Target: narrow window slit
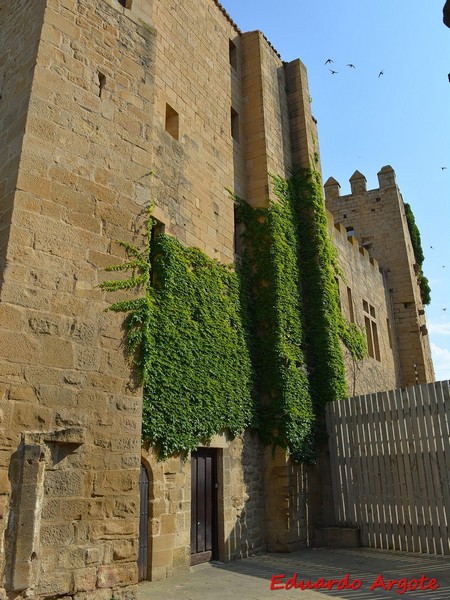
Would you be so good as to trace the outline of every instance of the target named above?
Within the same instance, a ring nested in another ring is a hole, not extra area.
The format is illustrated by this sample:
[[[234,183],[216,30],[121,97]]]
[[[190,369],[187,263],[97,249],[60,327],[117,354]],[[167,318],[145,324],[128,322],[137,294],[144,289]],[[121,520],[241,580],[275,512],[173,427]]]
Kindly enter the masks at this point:
[[[165,126],[165,130],[176,140],[180,139],[179,138],[179,114],[168,104],[166,104]]]
[[[106,77],[103,73],[99,72],[98,71],[99,90],[99,97],[103,96],[102,95],[102,92],[106,84]]]

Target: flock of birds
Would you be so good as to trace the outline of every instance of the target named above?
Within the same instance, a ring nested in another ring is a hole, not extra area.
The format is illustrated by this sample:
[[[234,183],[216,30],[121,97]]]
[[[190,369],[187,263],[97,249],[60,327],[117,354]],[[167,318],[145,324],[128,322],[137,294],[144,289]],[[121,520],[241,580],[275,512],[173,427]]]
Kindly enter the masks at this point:
[[[334,64],[334,62],[332,59],[328,58],[325,62],[325,66],[328,65]],[[351,69],[356,69],[355,65],[353,63],[349,63],[345,66]],[[338,74],[339,72],[331,68],[329,68],[330,71],[332,75]],[[381,70],[378,75],[378,78],[384,75],[384,70]]]
[[[445,312],[447,309],[447,307],[441,309]],[[434,250],[434,247],[430,245],[430,249],[433,250]],[[445,268],[445,265],[443,265],[442,268]],[[441,167],[444,169],[446,169],[446,167]]]
[[[331,58],[329,58],[325,61],[324,66],[330,65],[335,63],[334,62]],[[356,69],[355,65],[353,63],[349,63],[345,66],[351,69]],[[335,70],[330,67],[329,69],[332,75],[338,74],[339,72]],[[378,78],[379,78],[384,75],[384,70],[380,70],[378,74]],[[447,170],[447,166],[442,166],[441,169],[442,171]],[[447,308],[442,308],[443,312],[447,310]],[[433,246],[430,246],[431,249],[433,249]],[[443,265],[443,268],[445,268],[445,265]],[[450,80],[450,76],[449,74],[449,78]]]

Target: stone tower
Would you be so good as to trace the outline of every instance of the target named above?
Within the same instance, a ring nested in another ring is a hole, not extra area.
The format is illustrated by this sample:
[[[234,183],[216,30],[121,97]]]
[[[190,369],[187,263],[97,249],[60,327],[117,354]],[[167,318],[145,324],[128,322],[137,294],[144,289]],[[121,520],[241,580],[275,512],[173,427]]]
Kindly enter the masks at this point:
[[[0,587],[17,596],[131,597],[136,591],[138,542],[142,391],[134,386],[121,344],[123,316],[103,312],[111,300],[96,286],[108,277],[103,268],[122,261],[125,255],[116,240],[134,241],[144,208],[153,197],[155,218],[185,245],[198,247],[211,257],[230,263],[234,258],[234,203],[227,190],[231,189],[254,205],[267,204],[271,172],[286,176],[293,163],[306,166],[317,152],[315,124],[311,116],[306,70],[299,60],[285,64],[260,31],[242,33],[216,0],[192,0],[170,3],[160,0],[19,0],[4,4],[0,12],[0,213],[1,319],[0,334]],[[189,569],[190,464],[174,459],[148,465],[151,495],[149,577],[165,577],[178,568]],[[250,517],[263,523],[264,494],[253,494],[244,527],[234,530],[246,498],[240,441],[220,440],[215,450],[225,464],[221,513],[222,557],[265,547],[265,533],[246,534]],[[262,490],[264,475],[256,466],[263,448],[247,453],[255,463],[255,487]],[[174,483],[174,463],[187,474],[186,484]]]
[[[367,191],[365,176],[356,170],[350,179],[351,194],[340,196],[340,184],[333,178],[329,178],[325,184],[326,205],[333,215],[336,222],[344,225],[349,235],[356,237],[369,254],[378,261],[384,270],[393,309],[394,321],[392,329],[396,337],[401,371],[401,386],[407,386],[434,381],[434,376],[424,310],[418,280],[419,271],[414,254],[405,214],[403,200],[396,182],[395,171],[389,166],[385,166],[378,172],[379,188]]]
[[[147,537],[141,579],[159,579],[190,568],[192,529],[192,461],[173,456],[162,462],[152,449],[141,449],[142,390],[136,386],[123,351],[123,316],[104,312],[105,307],[124,295],[108,296],[97,285],[109,277],[104,269],[126,258],[117,239],[135,243],[150,197],[159,226],[186,246],[197,246],[212,259],[231,264],[235,257],[234,192],[256,207],[267,206],[271,190],[270,172],[288,178],[293,166],[319,168],[316,123],[311,114],[306,69],[298,59],[286,64],[260,31],[242,33],[217,0],[19,0],[3,4],[0,13],[0,269],[0,592],[16,597],[132,600],[136,593],[139,538]],[[314,533],[314,518],[333,510],[321,510],[320,478],[329,487],[329,473],[320,477],[320,469],[293,464],[282,447],[274,453],[249,431],[234,437],[222,430],[198,452],[197,463],[213,457],[218,475],[215,509],[217,558],[228,560],[265,550],[290,550],[309,543]],[[354,194],[346,199],[337,197],[338,183],[327,184],[329,206],[342,223],[354,214],[351,224],[359,238],[373,244],[374,256],[388,269],[406,383],[429,379],[422,311],[414,281],[413,262],[392,170],[381,171],[381,189],[366,193],[362,175],[353,178]],[[337,227],[336,231],[348,271],[377,305],[385,322],[391,312],[384,302],[384,284],[376,263]],[[396,385],[398,368],[385,331],[380,336],[380,359],[376,368],[367,360],[360,389],[367,391]],[[404,262],[392,265],[381,251],[394,218],[403,230],[392,250]],[[350,294],[341,281],[343,307],[350,316]],[[147,519],[139,536],[139,503],[142,497]],[[374,221],[386,237],[375,243]],[[355,285],[354,295],[362,312],[362,291]],[[139,474],[147,490],[147,498],[139,490]]]

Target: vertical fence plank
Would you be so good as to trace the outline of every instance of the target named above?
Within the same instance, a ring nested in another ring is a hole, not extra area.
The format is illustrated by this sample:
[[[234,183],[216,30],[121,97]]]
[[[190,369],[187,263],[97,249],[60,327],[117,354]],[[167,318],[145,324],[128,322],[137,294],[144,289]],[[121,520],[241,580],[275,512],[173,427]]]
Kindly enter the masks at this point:
[[[361,534],[361,541],[364,546],[444,554],[450,554],[450,382],[446,381],[358,397],[332,403],[327,409],[327,424],[330,436],[330,456],[332,467],[333,486],[338,524],[359,526]]]
[[[442,537],[443,549],[443,554],[450,554],[450,536],[448,532],[450,528],[450,382],[438,382],[434,384],[434,397],[436,404],[436,409],[433,413],[434,426],[436,438],[438,442],[437,461],[443,497],[443,503],[445,520],[445,524],[447,531],[447,535]]]

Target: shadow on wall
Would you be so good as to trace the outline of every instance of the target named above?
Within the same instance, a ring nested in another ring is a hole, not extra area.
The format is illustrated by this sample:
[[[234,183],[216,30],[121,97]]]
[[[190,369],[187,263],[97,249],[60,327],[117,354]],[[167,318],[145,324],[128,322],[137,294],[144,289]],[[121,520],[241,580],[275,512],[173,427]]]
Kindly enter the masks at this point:
[[[1,208],[0,247],[0,287],[3,282],[15,193],[16,189],[24,135],[34,71],[46,4],[43,0],[28,3],[28,8],[24,8],[24,2],[5,3],[0,12],[0,28],[2,35],[0,42],[0,56],[2,56],[2,64],[0,72],[0,147],[6,159],[0,164],[0,204]]]

